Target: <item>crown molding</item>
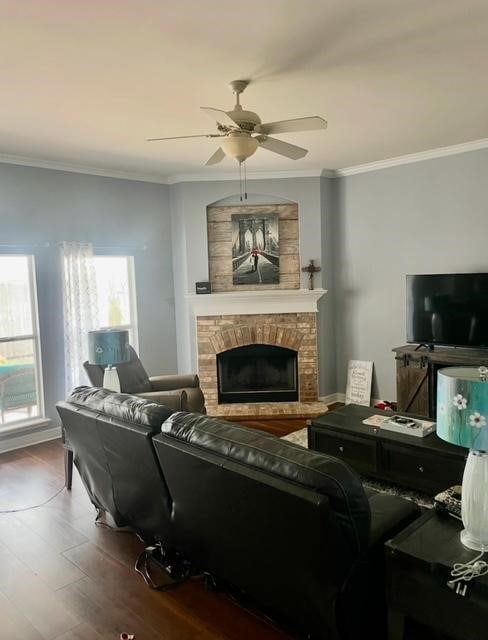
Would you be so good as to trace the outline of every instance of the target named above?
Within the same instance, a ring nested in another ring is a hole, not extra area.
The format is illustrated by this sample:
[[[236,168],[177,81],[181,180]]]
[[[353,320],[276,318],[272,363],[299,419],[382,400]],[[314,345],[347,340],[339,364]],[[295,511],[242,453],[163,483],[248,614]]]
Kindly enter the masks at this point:
[[[98,167],[53,161],[47,159],[4,154],[0,154],[0,163],[18,165],[60,171],[120,179],[155,183],[160,184],[168,184],[167,177],[159,175],[108,169]]]
[[[340,177],[354,175],[413,163],[427,160],[440,158],[488,148],[488,138],[484,138],[468,142],[437,148],[387,159],[339,169],[334,172],[336,177]]]
[[[184,182],[198,182],[203,181],[207,182],[220,181],[238,181],[239,177],[237,163],[236,170],[231,173],[208,173],[186,174],[180,174],[168,177],[167,184],[174,184]],[[265,171],[247,172],[247,180],[285,179],[303,177],[319,177],[323,175],[324,169],[312,169],[310,170],[282,171]]]
[[[259,171],[246,173],[248,180],[262,180],[313,177],[323,177],[332,178],[343,177],[390,168],[407,164],[480,150],[488,148],[488,137],[477,140],[433,149],[343,168],[335,170],[327,169],[319,169],[284,171]],[[164,184],[173,184],[185,182],[239,181],[238,171],[230,173],[214,173],[179,174],[168,177],[156,174],[150,174],[66,163],[39,158],[4,154],[0,154],[0,163],[25,166],[126,180]]]
[[[321,177],[334,178],[338,177],[337,170],[325,169],[323,169],[321,173]]]

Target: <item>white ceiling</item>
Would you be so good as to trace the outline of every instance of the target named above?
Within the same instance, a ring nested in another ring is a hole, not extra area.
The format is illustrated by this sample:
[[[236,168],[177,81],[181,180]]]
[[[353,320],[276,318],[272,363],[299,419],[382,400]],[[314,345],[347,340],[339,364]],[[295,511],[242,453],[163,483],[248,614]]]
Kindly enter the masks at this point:
[[[488,137],[488,0],[249,0],[237,3],[221,0],[0,0],[0,153],[114,170],[166,176],[188,172],[213,174],[236,170],[229,158],[215,168],[202,168],[218,144],[210,139],[148,143],[145,138],[214,132],[214,126],[198,106],[231,109],[234,99],[226,84],[233,79],[248,78],[252,81],[242,98],[244,107],[258,112],[264,122],[318,114],[328,119],[328,130],[276,136],[311,150],[303,160],[291,161],[261,149],[248,162],[248,171],[273,171],[337,169]]]

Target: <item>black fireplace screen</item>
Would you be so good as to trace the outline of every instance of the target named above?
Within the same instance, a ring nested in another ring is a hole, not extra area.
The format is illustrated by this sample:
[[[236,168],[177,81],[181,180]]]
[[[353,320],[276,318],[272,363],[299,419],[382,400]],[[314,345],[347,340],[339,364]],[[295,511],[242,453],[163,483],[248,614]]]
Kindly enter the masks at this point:
[[[269,345],[253,344],[232,349],[219,354],[217,358],[219,403],[272,402],[289,402],[298,400],[298,369],[297,352],[287,348]]]

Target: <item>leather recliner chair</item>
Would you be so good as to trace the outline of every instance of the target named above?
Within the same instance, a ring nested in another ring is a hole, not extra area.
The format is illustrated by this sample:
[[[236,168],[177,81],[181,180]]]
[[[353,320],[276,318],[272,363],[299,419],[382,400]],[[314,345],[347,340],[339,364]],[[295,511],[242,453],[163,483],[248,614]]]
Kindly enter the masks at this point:
[[[184,375],[172,375],[148,376],[135,350],[130,346],[130,362],[117,364],[117,371],[120,382],[121,392],[139,396],[148,400],[168,406],[175,410],[179,410],[200,413],[206,413],[204,397],[200,387],[198,375],[194,374]],[[93,387],[103,388],[104,366],[92,364],[86,361],[82,364]]]

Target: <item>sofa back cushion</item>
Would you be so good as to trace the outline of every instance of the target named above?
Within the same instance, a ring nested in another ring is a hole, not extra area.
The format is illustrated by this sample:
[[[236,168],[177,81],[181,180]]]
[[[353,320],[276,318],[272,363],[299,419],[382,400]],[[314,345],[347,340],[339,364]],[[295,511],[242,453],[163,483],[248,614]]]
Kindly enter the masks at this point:
[[[172,413],[171,409],[162,404],[156,403],[124,393],[118,393],[102,388],[82,386],[74,389],[68,398],[67,402],[96,412],[100,412],[123,421],[140,424],[148,427],[152,427],[155,431],[159,431],[162,424]]]
[[[248,466],[279,477],[312,490],[327,497],[330,506],[340,520],[344,534],[358,554],[368,548],[370,521],[370,508],[361,480],[357,473],[340,459],[304,448],[262,432],[205,416],[180,412],[176,412],[169,417],[162,426],[162,433]]]

